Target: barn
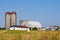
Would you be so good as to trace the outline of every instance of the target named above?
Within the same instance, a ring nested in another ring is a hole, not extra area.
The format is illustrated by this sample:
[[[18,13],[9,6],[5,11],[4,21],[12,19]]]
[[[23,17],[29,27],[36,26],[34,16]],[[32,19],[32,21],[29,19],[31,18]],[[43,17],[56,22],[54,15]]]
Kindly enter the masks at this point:
[[[20,25],[17,25],[10,27],[10,30],[29,30],[29,27]]]
[[[25,20],[20,20],[20,25],[23,25],[24,27],[24,25],[31,28],[35,27],[40,28],[42,28],[41,24],[39,24],[41,23],[37,21],[33,21]]]

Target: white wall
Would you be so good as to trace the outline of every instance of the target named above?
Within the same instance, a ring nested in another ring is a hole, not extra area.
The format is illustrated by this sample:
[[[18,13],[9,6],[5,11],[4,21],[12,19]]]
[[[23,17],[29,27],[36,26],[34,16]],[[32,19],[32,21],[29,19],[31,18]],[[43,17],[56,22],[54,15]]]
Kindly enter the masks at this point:
[[[11,27],[10,30],[29,30],[29,28],[21,28],[15,27]]]

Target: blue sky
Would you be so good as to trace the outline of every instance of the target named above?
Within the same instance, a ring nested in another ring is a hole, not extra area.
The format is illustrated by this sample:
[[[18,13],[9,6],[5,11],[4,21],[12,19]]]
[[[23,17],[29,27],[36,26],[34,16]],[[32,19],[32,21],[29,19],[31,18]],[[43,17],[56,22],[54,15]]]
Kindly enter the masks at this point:
[[[23,20],[28,20],[39,21],[43,26],[54,25],[60,25],[60,0],[0,0],[0,27],[4,27],[5,25],[5,14],[8,10],[10,12],[15,11],[17,14],[17,24],[21,23],[18,21]]]

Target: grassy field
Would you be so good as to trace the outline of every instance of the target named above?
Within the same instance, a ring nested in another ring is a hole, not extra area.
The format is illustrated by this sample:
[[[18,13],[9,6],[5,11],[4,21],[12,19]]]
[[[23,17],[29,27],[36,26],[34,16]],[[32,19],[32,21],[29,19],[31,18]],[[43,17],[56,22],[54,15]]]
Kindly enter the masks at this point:
[[[0,30],[0,40],[60,40],[60,31],[33,31],[29,32],[25,31],[13,31],[7,30],[9,31],[5,30]]]

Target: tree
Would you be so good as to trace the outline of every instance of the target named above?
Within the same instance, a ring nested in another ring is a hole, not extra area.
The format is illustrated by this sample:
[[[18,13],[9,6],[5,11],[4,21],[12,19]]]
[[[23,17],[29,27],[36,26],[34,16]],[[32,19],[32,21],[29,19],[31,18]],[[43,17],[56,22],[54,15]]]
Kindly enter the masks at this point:
[[[37,27],[33,27],[35,28],[32,28],[32,30],[38,30]]]

